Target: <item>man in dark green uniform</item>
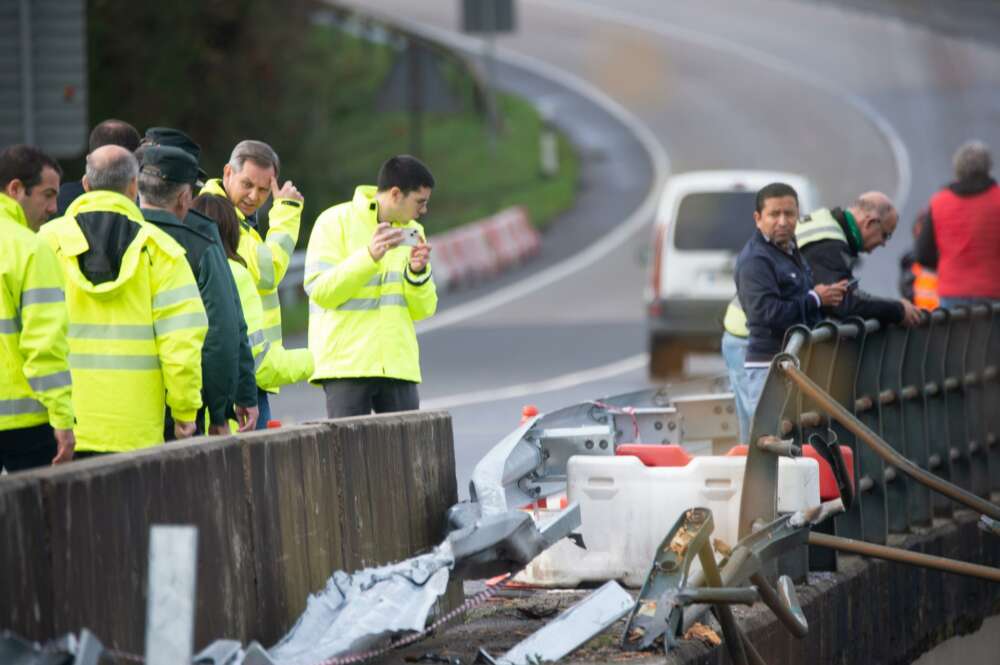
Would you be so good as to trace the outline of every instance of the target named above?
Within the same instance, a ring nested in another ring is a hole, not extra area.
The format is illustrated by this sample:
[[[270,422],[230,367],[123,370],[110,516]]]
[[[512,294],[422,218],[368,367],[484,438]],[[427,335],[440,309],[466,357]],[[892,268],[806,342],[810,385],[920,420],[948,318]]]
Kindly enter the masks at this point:
[[[140,206],[145,219],[173,237],[186,251],[186,257],[194,274],[207,315],[209,327],[202,353],[203,401],[208,413],[210,434],[229,433],[228,418],[236,400],[239,375],[239,345],[232,343],[237,338],[242,314],[233,297],[230,272],[225,255],[216,237],[180,221],[186,218],[193,198],[193,187],[198,177],[198,162],[183,149],[167,146],[151,146],[143,150],[139,178]],[[204,421],[199,417],[199,429]]]
[[[232,290],[232,297],[239,315],[238,352],[239,373],[236,394],[236,413],[241,432],[255,429],[258,415],[255,365],[250,344],[247,338],[247,328],[237,287],[230,272],[229,279]],[[193,157],[197,163],[200,158],[200,146],[181,130],[167,127],[151,127],[146,130],[136,154],[141,164],[143,152],[151,146],[169,146],[179,148]],[[183,219],[183,223],[204,235],[213,237],[220,250],[225,255],[217,224],[192,208]],[[198,178],[194,186],[196,195],[208,177],[205,172],[199,165]]]

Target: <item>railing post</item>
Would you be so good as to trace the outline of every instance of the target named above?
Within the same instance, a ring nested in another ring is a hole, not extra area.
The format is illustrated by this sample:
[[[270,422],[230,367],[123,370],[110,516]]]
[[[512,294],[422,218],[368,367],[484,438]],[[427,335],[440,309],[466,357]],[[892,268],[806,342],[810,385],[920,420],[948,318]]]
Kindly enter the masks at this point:
[[[964,372],[962,382],[965,395],[965,413],[967,420],[967,432],[972,480],[972,491],[979,496],[989,498],[991,486],[988,449],[986,442],[984,387],[984,370],[986,366],[991,321],[990,308],[984,305],[978,305],[970,309],[968,323],[969,335],[964,362]]]
[[[887,543],[888,521],[884,462],[868,445],[859,445],[856,449],[856,466],[858,470],[858,499],[861,511],[863,540],[880,544]],[[885,333],[878,327],[870,328],[866,322],[855,389],[856,400],[853,411],[858,419],[872,431],[880,432],[878,404],[879,384],[879,375],[886,338]]]
[[[927,469],[947,482],[952,482],[952,466],[947,424],[948,420],[944,389],[944,370],[949,328],[949,316],[947,310],[939,309],[931,313],[930,329],[924,363],[924,394],[927,413],[929,464]],[[941,517],[952,517],[954,504],[941,494],[934,493],[932,497],[933,515]]]
[[[879,375],[879,391],[878,400],[880,428],[880,436],[905,457],[909,457],[903,427],[903,415],[900,402],[901,382],[901,371],[907,338],[907,330],[897,326],[890,326],[884,331],[885,345]],[[888,530],[893,533],[904,533],[909,531],[910,521],[908,492],[910,481],[895,469],[886,468],[886,488],[888,523]]]
[[[925,316],[920,325],[909,329],[906,339],[906,346],[903,354],[901,370],[901,388],[898,395],[902,416],[902,449],[909,459],[924,469],[928,469],[929,451],[926,406],[923,393],[924,381],[924,359],[927,353],[929,332],[929,317]],[[908,510],[911,525],[929,526],[932,521],[931,492],[928,488],[907,479]]]
[[[829,337],[821,341],[814,341],[804,350],[802,362],[803,371],[826,392],[843,405],[842,395],[837,395],[832,388],[833,371],[838,361],[839,331],[836,324],[831,321],[823,321],[814,330],[824,330]],[[827,440],[831,431],[830,420],[817,403],[797,390],[800,408],[797,417],[801,435],[801,445],[808,445],[811,437],[815,435]],[[837,553],[828,548],[818,548],[810,547],[808,553],[809,569],[816,571],[837,571]],[[825,533],[836,534],[835,519],[830,519],[815,527]]]
[[[984,442],[988,452],[991,491],[1000,491],[1000,405],[1000,356],[1000,303],[992,307],[989,317],[990,323],[990,333],[987,345],[986,365],[984,369],[984,400],[986,405]]]
[[[973,491],[972,471],[968,443],[968,429],[966,420],[965,393],[962,385],[964,376],[966,350],[969,337],[969,313],[966,307],[957,307],[950,311],[948,337],[944,361],[944,391],[947,414],[948,451],[952,464],[952,482],[968,491]]]
[[[864,320],[860,318],[853,318],[841,325],[838,344],[831,382],[831,395],[847,409],[853,413],[856,399],[855,390],[861,359],[865,328]],[[855,539],[862,538],[862,504],[858,482],[861,477],[858,443],[854,435],[835,420],[830,419],[830,426],[836,434],[841,445],[846,445],[853,451],[854,467],[849,470],[855,478],[856,500],[851,508],[835,518],[836,534]]]

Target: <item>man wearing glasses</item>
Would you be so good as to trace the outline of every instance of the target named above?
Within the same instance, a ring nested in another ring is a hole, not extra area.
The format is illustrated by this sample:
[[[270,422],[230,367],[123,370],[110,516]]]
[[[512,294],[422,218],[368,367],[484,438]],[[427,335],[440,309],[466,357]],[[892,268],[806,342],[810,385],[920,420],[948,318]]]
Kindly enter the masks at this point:
[[[801,252],[812,270],[816,283],[834,283],[847,278],[852,284],[841,303],[827,310],[827,314],[837,318],[853,316],[910,326],[920,322],[920,311],[908,301],[875,297],[858,288],[852,271],[860,253],[870,253],[888,242],[897,226],[898,214],[891,201],[884,193],[874,191],[863,194],[848,208],[819,209],[802,219],[796,228],[796,241]]]

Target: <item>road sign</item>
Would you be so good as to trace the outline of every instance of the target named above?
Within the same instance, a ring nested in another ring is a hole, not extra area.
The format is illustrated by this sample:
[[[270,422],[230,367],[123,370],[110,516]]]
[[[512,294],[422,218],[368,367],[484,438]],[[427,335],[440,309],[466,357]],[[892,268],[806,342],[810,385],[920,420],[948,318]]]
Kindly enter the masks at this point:
[[[40,147],[54,157],[76,157],[85,150],[88,129],[86,67],[86,13],[84,0],[3,0],[0,4],[0,33],[6,37],[0,41],[0,127],[0,147],[18,143],[29,143]]]
[[[464,32],[475,33],[513,32],[516,28],[516,21],[514,0],[462,0],[462,28]]]

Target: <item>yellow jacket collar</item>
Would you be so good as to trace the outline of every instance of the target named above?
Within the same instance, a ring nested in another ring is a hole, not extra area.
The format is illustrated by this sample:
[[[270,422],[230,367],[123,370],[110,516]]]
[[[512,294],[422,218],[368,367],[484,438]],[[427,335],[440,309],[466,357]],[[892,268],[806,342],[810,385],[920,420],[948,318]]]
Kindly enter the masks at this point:
[[[144,219],[140,210],[134,201],[119,193],[105,190],[95,190],[83,194],[73,201],[65,213],[65,217],[75,217],[77,214],[96,211],[119,213],[140,224],[144,223]]]
[[[28,221],[22,207],[17,201],[5,194],[0,193],[0,216],[8,219],[24,227],[30,228]]]
[[[370,215],[371,220],[376,224],[378,219],[377,215],[378,207],[378,203],[376,199],[377,187],[363,185],[356,187],[352,202],[358,212],[366,215]]]
[[[215,178],[207,181],[199,194],[207,194],[219,196],[229,200],[228,195],[220,178]],[[240,221],[245,221],[246,217],[238,207],[233,204],[233,207]]]

